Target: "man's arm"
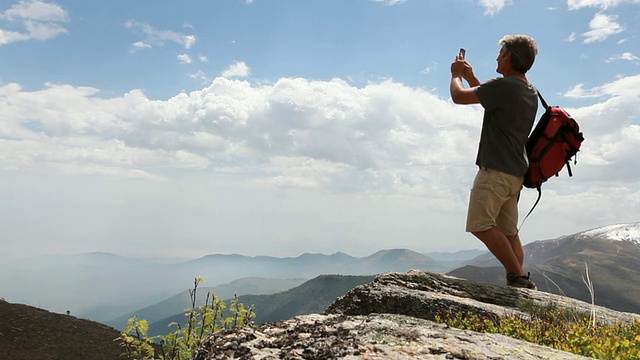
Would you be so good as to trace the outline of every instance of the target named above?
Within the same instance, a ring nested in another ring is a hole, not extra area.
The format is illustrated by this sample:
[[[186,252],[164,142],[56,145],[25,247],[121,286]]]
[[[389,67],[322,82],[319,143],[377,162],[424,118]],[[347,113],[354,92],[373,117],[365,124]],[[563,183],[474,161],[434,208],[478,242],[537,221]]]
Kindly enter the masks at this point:
[[[476,87],[468,88],[464,88],[461,77],[452,77],[451,81],[450,88],[451,97],[454,103],[459,104],[477,104],[481,102],[475,93]]]
[[[478,104],[480,101],[475,91],[480,84],[479,80],[475,76],[470,65],[458,56],[451,66],[452,77],[450,85],[450,91],[453,102],[457,104]],[[469,84],[471,88],[465,88],[462,81],[463,77]]]

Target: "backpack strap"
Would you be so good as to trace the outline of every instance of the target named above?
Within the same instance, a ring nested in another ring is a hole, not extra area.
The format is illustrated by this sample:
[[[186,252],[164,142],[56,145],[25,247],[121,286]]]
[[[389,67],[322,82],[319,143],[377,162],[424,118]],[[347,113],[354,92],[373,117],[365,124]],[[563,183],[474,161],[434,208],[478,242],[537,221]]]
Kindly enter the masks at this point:
[[[541,185],[540,185],[536,187],[538,194],[537,198],[534,204],[522,221],[518,229],[517,228],[517,232],[518,234],[520,230],[524,224],[524,223],[531,214],[539,202],[541,198],[542,191],[541,190]],[[549,108],[549,107],[547,103],[539,91],[536,89],[537,94],[545,110]]]
[[[539,91],[536,89],[537,94],[542,103],[543,106],[545,110],[549,107],[547,103]]]
[[[521,223],[518,229],[517,228],[517,233],[519,233],[519,232],[524,224],[524,223],[531,214],[539,202],[541,198],[541,186],[539,186],[535,188],[537,189],[538,194],[537,198],[534,204],[530,210],[524,218]]]

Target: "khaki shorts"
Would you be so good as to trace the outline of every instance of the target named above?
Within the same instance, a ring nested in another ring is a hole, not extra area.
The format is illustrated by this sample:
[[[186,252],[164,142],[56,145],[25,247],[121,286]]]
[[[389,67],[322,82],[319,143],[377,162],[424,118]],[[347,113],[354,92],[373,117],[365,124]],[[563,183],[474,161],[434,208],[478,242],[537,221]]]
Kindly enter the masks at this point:
[[[471,192],[467,217],[466,232],[475,232],[484,231],[496,227],[507,236],[513,236],[517,234],[518,209],[518,201],[523,182],[523,177],[519,177],[501,172],[493,169],[481,168],[476,175]]]

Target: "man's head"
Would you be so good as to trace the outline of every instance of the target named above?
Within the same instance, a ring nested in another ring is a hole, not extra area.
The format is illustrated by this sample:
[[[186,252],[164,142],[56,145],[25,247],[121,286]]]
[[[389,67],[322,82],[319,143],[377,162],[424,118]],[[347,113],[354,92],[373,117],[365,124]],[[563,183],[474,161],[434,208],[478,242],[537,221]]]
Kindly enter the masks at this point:
[[[510,65],[513,70],[519,73],[524,74],[531,68],[538,52],[538,48],[536,43],[531,37],[524,35],[505,35],[499,42],[501,49],[498,58],[498,72],[502,73],[504,64],[501,64],[501,60],[504,61],[508,60]]]

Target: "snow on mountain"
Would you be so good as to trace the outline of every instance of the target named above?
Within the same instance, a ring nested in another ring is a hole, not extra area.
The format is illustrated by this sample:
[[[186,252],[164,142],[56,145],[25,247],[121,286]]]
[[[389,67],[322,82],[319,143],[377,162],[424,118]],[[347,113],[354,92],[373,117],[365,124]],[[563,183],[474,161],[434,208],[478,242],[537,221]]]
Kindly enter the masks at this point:
[[[640,221],[635,223],[621,224],[610,225],[586,231],[578,234],[579,235],[587,237],[597,237],[619,241],[631,241],[640,244]]]

